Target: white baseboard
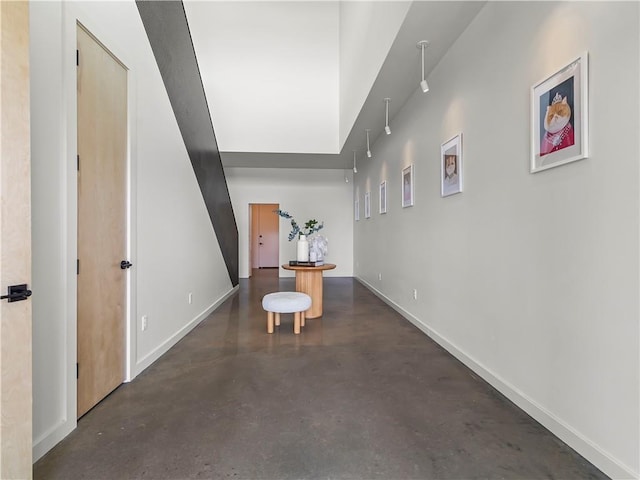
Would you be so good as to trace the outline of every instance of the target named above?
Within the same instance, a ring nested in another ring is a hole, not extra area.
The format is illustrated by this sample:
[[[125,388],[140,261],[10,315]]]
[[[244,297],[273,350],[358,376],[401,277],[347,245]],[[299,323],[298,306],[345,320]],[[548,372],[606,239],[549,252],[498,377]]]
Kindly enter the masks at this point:
[[[132,379],[138,375],[151,365],[199,324],[203,320],[226,300],[233,295],[240,289],[238,284],[199,314],[183,327],[152,351],[135,364],[135,370]]]
[[[395,302],[360,277],[353,277],[392,308],[440,345],[474,372],[529,415],[607,475],[614,479],[640,479],[640,473],[619,461],[614,457],[537,403],[513,385],[503,379],[474,358],[468,355],[454,344]]]
[[[38,439],[34,439],[32,449],[32,461],[34,464],[50,450],[61,441],[75,429],[77,425],[77,421],[74,418],[72,422],[68,419],[64,419],[60,423],[41,435]]]
[[[139,361],[135,366],[134,378],[161,356],[165,353],[227,299],[233,295],[238,291],[239,285],[229,291],[198,315],[186,325],[148,355]],[[73,431],[77,425],[77,421],[71,421],[67,418],[40,436],[38,439],[34,439],[33,443],[32,454],[34,463],[47,453],[51,449]]]

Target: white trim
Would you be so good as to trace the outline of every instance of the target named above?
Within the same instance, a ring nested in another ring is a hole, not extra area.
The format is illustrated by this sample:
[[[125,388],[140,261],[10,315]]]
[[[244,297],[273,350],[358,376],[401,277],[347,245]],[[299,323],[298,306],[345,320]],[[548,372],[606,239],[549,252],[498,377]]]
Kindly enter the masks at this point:
[[[135,366],[135,373],[134,378],[157,360],[192,330],[203,320],[222,304],[226,300],[238,292],[240,285],[236,285],[211,305],[195,317],[188,323],[151,352],[137,362]]]
[[[131,381],[133,377],[133,361],[137,356],[137,263],[137,187],[138,183],[137,176],[138,165],[137,150],[137,73],[132,63],[127,62],[128,73],[127,80],[128,143],[127,152],[128,152],[127,201],[127,258],[133,265],[128,271],[127,296],[127,327],[126,337],[125,382]]]
[[[523,392],[495,373],[474,358],[468,355],[445,337],[436,332],[425,323],[361,278],[356,276],[356,280],[450,353],[516,405],[602,471],[613,478],[629,478],[636,479],[640,478],[639,472],[634,472],[630,466],[626,465],[604,450],[532,399]]]
[[[77,422],[72,423],[63,418],[60,422],[41,435],[36,439],[33,440],[32,451],[33,458],[32,460],[34,464],[51,449],[61,441],[75,429]]]
[[[61,5],[62,11],[62,86],[63,92],[62,107],[66,136],[63,141],[63,172],[62,191],[67,193],[62,207],[64,217],[62,221],[64,235],[63,244],[66,248],[63,253],[63,266],[65,290],[67,293],[64,305],[64,318],[68,319],[66,329],[66,365],[65,372],[66,396],[63,400],[66,410],[58,427],[49,434],[38,446],[38,450],[46,445],[47,449],[43,450],[43,454],[77,427],[77,382],[76,373],[77,351],[77,185],[77,168],[76,164],[77,148],[77,99],[76,50],[77,46],[76,33],[76,19],[70,6],[63,1]],[[34,462],[37,457],[34,452]]]

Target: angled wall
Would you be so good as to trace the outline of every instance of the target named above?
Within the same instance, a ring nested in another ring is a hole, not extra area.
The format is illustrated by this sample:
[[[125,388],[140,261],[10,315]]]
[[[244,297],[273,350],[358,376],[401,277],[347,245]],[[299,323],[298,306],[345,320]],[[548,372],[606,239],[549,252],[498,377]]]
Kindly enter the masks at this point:
[[[219,138],[220,149],[224,152],[264,152],[335,153],[339,150],[338,137],[339,105],[338,26],[340,1],[187,1],[184,6],[188,15],[196,55],[209,59],[201,67],[214,125]]]
[[[404,1],[378,1],[372,2],[358,1],[339,2],[339,114],[340,118],[339,133],[339,149],[343,148],[345,142],[359,114],[412,3]]]

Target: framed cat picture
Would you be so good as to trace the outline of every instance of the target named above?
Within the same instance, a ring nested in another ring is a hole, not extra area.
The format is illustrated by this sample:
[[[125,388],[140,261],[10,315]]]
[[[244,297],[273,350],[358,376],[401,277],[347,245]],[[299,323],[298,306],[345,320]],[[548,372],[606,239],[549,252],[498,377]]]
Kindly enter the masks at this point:
[[[366,192],[364,196],[364,215],[366,219],[370,218],[371,216],[371,207],[370,196],[370,192]]]
[[[387,201],[386,196],[387,184],[386,180],[380,183],[379,192],[379,213],[382,214],[386,214],[387,210]]]
[[[588,55],[586,52],[574,59],[559,70],[532,87],[531,92],[531,148],[530,171],[534,173],[588,157]]]
[[[406,167],[402,170],[402,208],[414,206],[414,181],[413,177],[414,169],[413,164]]]
[[[448,141],[441,145],[441,196],[444,197],[462,192],[462,134],[461,132]]]

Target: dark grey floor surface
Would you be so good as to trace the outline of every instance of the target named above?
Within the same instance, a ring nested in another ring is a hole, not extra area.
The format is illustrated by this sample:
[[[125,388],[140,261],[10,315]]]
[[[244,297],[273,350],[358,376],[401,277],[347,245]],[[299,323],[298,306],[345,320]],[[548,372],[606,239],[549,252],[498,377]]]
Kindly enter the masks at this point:
[[[277,279],[277,271],[257,271],[252,280],[241,280],[239,293],[229,299],[179,343],[132,382],[121,386],[79,421],[78,428],[34,465],[34,479],[348,479],[596,479],[606,476],[502,396],[352,278],[325,278],[323,319],[310,319],[300,335],[293,336],[291,315],[283,315],[282,324],[273,335],[266,334],[266,316],[259,301],[266,292],[295,289],[293,279]]]

